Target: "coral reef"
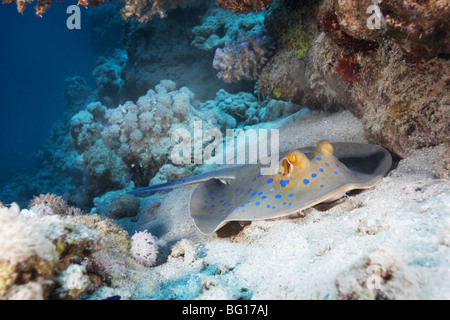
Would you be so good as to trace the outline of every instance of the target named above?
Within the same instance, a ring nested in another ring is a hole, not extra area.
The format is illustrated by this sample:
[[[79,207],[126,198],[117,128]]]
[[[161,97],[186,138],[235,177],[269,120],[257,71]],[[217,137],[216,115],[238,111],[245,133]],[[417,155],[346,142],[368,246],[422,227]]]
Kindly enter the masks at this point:
[[[67,216],[40,216],[28,217],[26,210],[20,211],[18,205],[14,204],[9,208],[0,207],[0,299],[79,299],[93,293],[101,288],[118,288],[125,279],[124,268],[131,270],[141,270],[140,265],[134,261],[129,250],[131,240],[126,232],[114,224],[95,215],[71,217]]]
[[[345,107],[358,117],[362,118],[371,141],[384,146],[403,157],[420,147],[442,144],[449,133],[448,120],[448,97],[450,88],[447,77],[449,70],[448,60],[439,54],[447,54],[448,37],[443,36],[448,30],[448,18],[443,20],[450,10],[445,10],[441,1],[420,4],[413,1],[383,1],[379,5],[387,24],[381,23],[379,30],[366,27],[369,16],[366,11],[373,1],[343,1],[325,0],[320,3],[309,1],[296,6],[288,0],[275,3],[265,22],[268,32],[278,43],[277,50],[261,71],[258,83],[258,92],[275,98],[306,105],[310,108],[331,109]],[[308,17],[309,12],[314,12],[318,20]],[[299,42],[292,40],[297,32]],[[296,10],[285,11],[288,6]],[[291,30],[288,25],[297,25]],[[405,12],[411,13],[407,18]],[[418,35],[423,34],[422,40]]]
[[[121,191],[112,191],[106,193],[100,197],[94,199],[95,209],[90,212],[94,211],[102,216],[112,219],[121,219],[127,217],[134,217],[139,213],[140,202],[138,198],[125,194]]]
[[[69,112],[69,116],[71,116],[85,107],[86,104],[93,102],[95,98],[93,88],[89,87],[86,81],[83,77],[77,76],[69,77],[65,79],[64,93],[64,97],[63,99],[67,107]]]
[[[167,16],[166,11],[169,9],[173,9],[179,6],[184,7],[194,0],[126,0],[125,7],[121,11],[123,19],[128,19],[132,17],[137,18],[139,22],[147,23],[154,15],[158,15],[162,18],[165,18]]]
[[[107,106],[111,107],[119,103],[122,89],[125,81],[121,77],[121,71],[127,61],[127,56],[125,51],[121,50],[116,50],[111,56],[107,57],[100,56],[97,60],[96,66],[93,73],[97,87],[97,96],[99,100]]]
[[[257,80],[259,76],[260,71],[267,61],[272,52],[273,46],[271,39],[265,35],[261,34],[250,34],[240,33],[236,41],[231,42],[233,43],[226,42],[224,49],[218,48],[216,50],[213,62],[213,67],[218,70],[220,70],[217,76],[227,82],[238,81],[242,79]]]
[[[262,13],[236,14],[220,8],[214,7],[210,7],[202,17],[200,25],[197,25],[192,28],[192,33],[194,37],[191,44],[194,47],[201,50],[212,51],[219,47],[223,47],[226,42],[231,42],[237,39],[238,35],[243,32],[245,33],[254,34],[260,33],[264,24],[264,18],[266,16]]]
[[[216,0],[216,2],[221,8],[225,8],[235,13],[242,13],[257,12],[262,10],[271,4],[273,0]]]
[[[35,196],[32,200],[29,205],[30,210],[36,214],[41,214],[44,212],[49,212],[43,214],[52,214],[73,216],[77,216],[82,214],[82,212],[79,208],[68,206],[66,201],[60,196],[52,194],[42,194],[38,197]],[[49,209],[51,210],[46,210],[46,208]]]

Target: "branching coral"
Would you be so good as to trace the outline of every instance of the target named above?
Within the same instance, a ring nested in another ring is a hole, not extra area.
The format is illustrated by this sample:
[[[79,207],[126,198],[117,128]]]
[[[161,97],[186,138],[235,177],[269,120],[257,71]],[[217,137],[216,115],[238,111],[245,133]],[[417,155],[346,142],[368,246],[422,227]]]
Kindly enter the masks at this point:
[[[261,11],[263,8],[269,6],[274,0],[217,0],[216,2],[220,7],[228,9],[233,12],[245,13]]]
[[[260,33],[256,34],[246,34],[242,32],[239,35],[237,40],[230,43],[228,41],[223,49],[219,48],[216,51],[213,63],[213,67],[218,70],[222,70],[218,73],[218,77],[223,79],[226,82],[238,81],[243,79],[256,80],[263,66],[264,66],[272,52],[273,47],[271,39],[267,36]]]

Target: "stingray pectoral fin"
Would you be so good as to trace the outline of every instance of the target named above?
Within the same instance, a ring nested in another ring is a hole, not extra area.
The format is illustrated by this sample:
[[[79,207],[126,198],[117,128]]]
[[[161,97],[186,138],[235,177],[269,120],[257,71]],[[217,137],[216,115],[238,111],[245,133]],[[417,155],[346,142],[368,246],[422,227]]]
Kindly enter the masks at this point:
[[[225,220],[228,215],[228,208],[223,200],[219,200],[221,206],[223,204],[224,209],[218,213],[212,210],[211,206],[212,200],[208,195],[214,190],[220,190],[225,186],[219,179],[210,179],[199,184],[192,194],[190,200],[190,214],[198,229],[203,233],[208,235],[213,233],[228,222]],[[215,202],[217,206],[217,201]]]

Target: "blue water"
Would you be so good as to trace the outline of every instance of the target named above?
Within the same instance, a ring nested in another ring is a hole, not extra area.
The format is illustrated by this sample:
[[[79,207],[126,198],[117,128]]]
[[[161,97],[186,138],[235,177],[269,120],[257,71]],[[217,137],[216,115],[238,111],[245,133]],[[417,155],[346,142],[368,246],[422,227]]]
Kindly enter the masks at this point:
[[[65,13],[69,4],[55,2],[42,19],[35,14],[34,8],[35,4],[29,5],[23,15],[17,12],[15,4],[0,4],[0,153],[0,189],[18,172],[26,172],[32,166],[37,151],[47,137],[50,129],[57,121],[62,120],[66,107],[63,100],[65,78],[77,75],[84,77],[88,83],[92,83],[91,73],[95,66],[96,56],[88,45],[90,36],[86,27],[86,20],[87,10],[81,6],[81,30],[68,30],[65,23],[70,14]]]

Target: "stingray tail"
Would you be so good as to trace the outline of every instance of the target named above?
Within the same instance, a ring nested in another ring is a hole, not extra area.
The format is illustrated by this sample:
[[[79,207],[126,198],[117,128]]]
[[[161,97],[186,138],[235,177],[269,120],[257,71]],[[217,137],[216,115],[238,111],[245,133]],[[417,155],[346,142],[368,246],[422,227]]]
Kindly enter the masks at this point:
[[[133,190],[125,193],[135,196],[141,197],[145,197],[160,191],[169,191],[187,184],[187,181],[184,179],[169,179],[167,183],[165,183],[157,184],[142,188]]]

